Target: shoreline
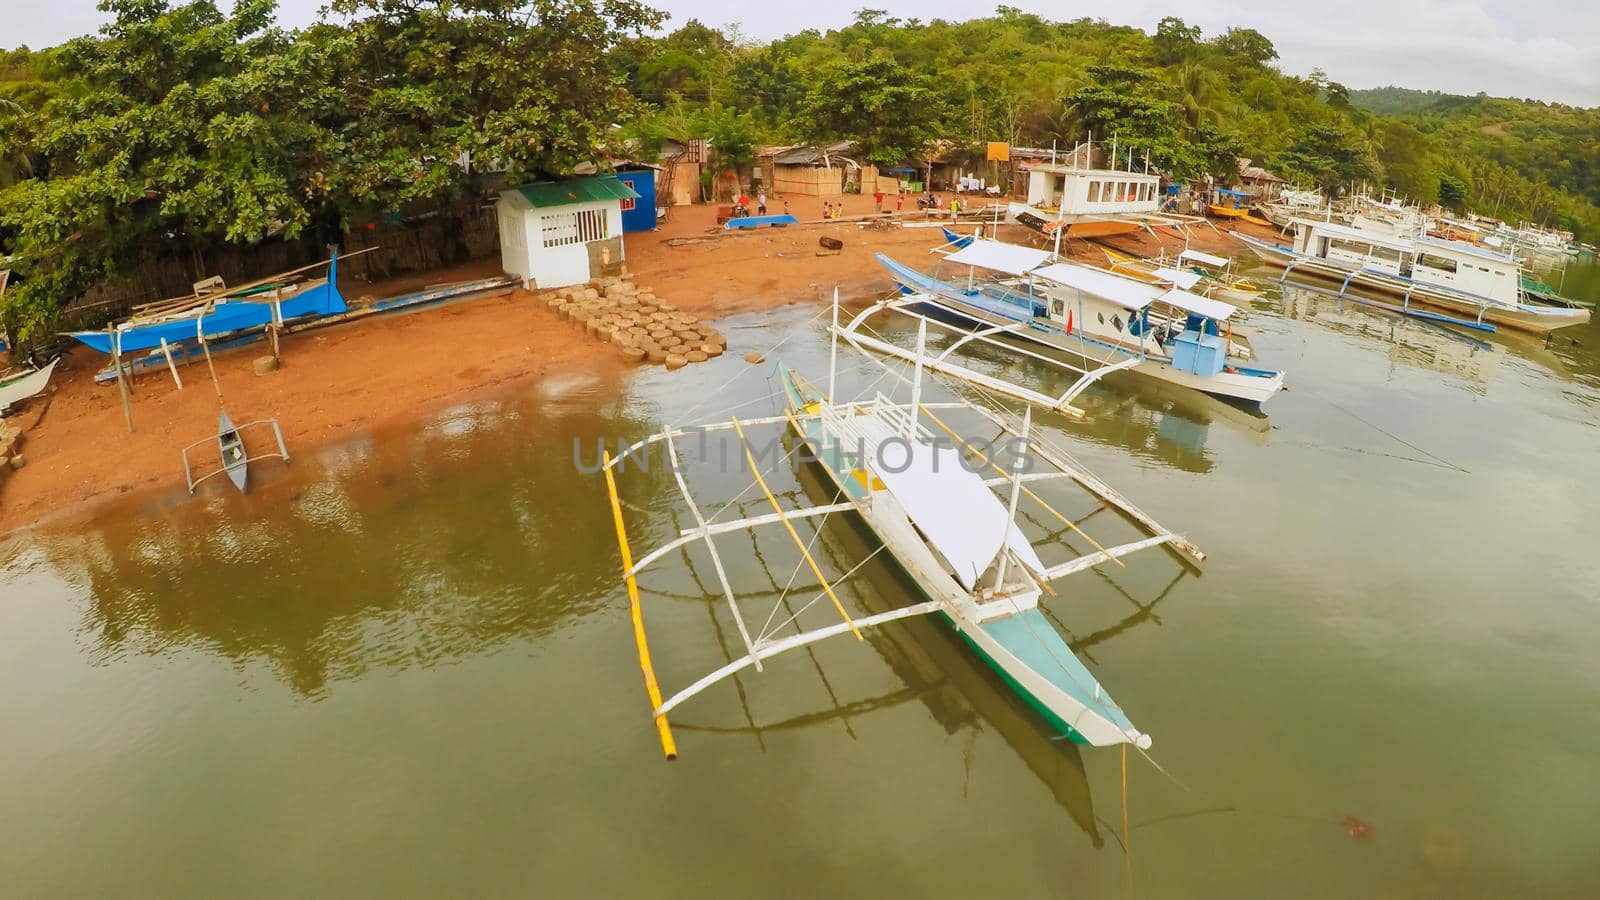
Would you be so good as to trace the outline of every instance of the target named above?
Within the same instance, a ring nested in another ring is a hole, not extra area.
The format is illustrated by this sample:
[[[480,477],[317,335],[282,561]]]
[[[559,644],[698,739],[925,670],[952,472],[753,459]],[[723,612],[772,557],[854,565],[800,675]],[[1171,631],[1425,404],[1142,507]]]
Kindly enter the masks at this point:
[[[214,433],[219,406],[237,422],[278,418],[291,459],[374,430],[416,423],[457,402],[532,384],[575,368],[615,381],[636,366],[620,359],[613,346],[588,337],[546,308],[539,293],[517,289],[309,330],[282,338],[282,367],[262,375],[253,374],[253,361],[267,352],[261,343],[214,354],[220,400],[204,362],[180,365],[181,392],[165,368],[142,372],[131,385],[132,433],[125,426],[118,387],[93,383],[106,357],[78,346],[63,356],[47,395],[30,402],[11,418],[24,426],[23,466],[0,482],[0,537],[90,511],[118,498],[182,485],[181,447]],[[873,256],[881,250],[921,269],[942,238],[937,228],[869,228],[848,219],[727,235],[713,234],[715,206],[678,207],[656,231],[629,235],[627,267],[635,282],[685,311],[713,323],[724,317],[802,303],[826,303],[835,287],[850,300],[892,288],[892,282]],[[499,259],[491,258],[445,272],[415,273],[378,285],[340,279],[346,297],[388,296],[446,280],[499,274]],[[1161,242],[1142,232],[1107,240],[1108,245],[1143,254],[1159,252]],[[1220,230],[1197,229],[1195,247],[1238,253],[1238,244]],[[1063,248],[1063,256],[1087,262],[1104,261],[1096,245],[1076,239]],[[846,215],[871,215],[871,197],[847,197]],[[846,247],[837,253],[818,252],[818,237],[842,237]],[[216,452],[203,445],[194,452],[200,470]],[[256,454],[267,433],[245,434]],[[738,356],[764,347],[732,345],[727,351]],[[232,486],[207,483],[196,496]],[[1001,236],[1014,239],[1025,231],[1011,226]]]

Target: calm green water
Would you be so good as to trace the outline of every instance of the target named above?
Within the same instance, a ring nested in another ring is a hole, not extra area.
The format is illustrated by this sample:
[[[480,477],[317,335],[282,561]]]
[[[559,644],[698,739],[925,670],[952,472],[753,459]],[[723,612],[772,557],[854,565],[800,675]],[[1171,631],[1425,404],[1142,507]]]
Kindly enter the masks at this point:
[[[1250,321],[1263,362],[1288,368],[1293,391],[1270,403],[1270,420],[1137,384],[1113,384],[1088,396],[1089,423],[1044,423],[1083,463],[1211,554],[1200,576],[1152,554],[1068,581],[1050,607],[1096,674],[1155,743],[1152,764],[1129,757],[1130,867],[1123,854],[1120,755],[1059,742],[939,625],[920,621],[815,646],[698,697],[673,717],[682,757],[665,764],[648,719],[602,482],[573,472],[572,439],[642,434],[687,414],[742,366],[734,359],[610,385],[580,374],[440,415],[425,427],[299,455],[288,470],[263,468],[253,494],[139,498],[96,518],[0,540],[0,893],[9,896],[714,896],[1580,897],[1600,883],[1600,654],[1600,560],[1591,523],[1600,499],[1600,327],[1562,334],[1549,349],[1516,339],[1485,344],[1307,295],[1260,301]],[[719,664],[739,637],[709,597],[707,560],[692,553],[648,580],[647,615],[662,681],[677,688]],[[769,345],[788,332],[782,358],[821,377],[827,354],[813,306],[727,322],[736,347]],[[780,531],[723,547],[736,583],[751,593],[785,583],[798,560]],[[625,477],[635,546],[653,546],[673,532],[674,488],[660,472]],[[846,583],[849,603],[879,609],[907,590],[879,555]],[[746,375],[692,416],[771,413],[766,378]],[[871,552],[861,536],[839,522],[823,528],[820,554],[839,572]],[[1600,295],[1600,272],[1569,273],[1567,292]],[[742,481],[712,476],[707,493],[731,498]],[[1347,815],[1371,824],[1365,839],[1347,833]]]

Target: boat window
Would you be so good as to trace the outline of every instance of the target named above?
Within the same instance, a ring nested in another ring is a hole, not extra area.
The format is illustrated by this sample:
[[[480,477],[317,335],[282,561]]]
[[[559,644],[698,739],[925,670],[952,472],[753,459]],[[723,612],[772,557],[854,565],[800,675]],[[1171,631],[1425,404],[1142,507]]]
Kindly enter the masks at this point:
[[[1094,180],[1089,183],[1088,198],[1088,202],[1100,202],[1102,187],[1102,182],[1098,180]]]
[[[1059,299],[1057,299],[1052,301],[1052,307],[1053,315],[1058,318],[1061,318],[1065,316],[1065,302]]]
[[[1103,325],[1106,322],[1103,312],[1098,312],[1097,315],[1099,323]]]
[[[1113,315],[1111,322],[1118,331],[1123,331],[1123,324],[1119,316]]]
[[[1450,273],[1456,273],[1458,266],[1457,261],[1427,253],[1419,253],[1416,260],[1417,265],[1441,272]]]

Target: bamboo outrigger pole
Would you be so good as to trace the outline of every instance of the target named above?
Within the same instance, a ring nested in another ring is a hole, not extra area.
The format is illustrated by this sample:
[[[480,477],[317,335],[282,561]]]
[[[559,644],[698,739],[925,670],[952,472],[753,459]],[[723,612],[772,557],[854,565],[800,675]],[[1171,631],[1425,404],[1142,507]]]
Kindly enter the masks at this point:
[[[627,540],[620,502],[611,468],[610,452],[603,451],[603,467],[621,553],[623,568],[640,663],[653,712],[661,708],[663,702],[653,668],[643,624],[642,611],[629,544]],[[677,758],[677,749],[665,713],[654,715],[665,759],[670,760]]]
[[[783,525],[844,622],[859,641],[864,641],[864,637],[834,592],[832,587],[807,549],[805,543],[799,536],[778,502],[766,484],[742,431],[742,427],[735,417],[732,424],[743,448],[754,478]]]

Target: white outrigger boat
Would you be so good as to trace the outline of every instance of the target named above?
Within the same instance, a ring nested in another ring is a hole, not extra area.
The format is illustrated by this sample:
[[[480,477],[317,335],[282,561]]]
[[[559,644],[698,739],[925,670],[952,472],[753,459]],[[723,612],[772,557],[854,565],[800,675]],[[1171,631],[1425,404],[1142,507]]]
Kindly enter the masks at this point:
[[[1064,353],[1083,364],[1071,366],[1084,377],[1058,405],[1067,404],[1090,383],[1114,371],[1127,370],[1224,399],[1259,406],[1284,388],[1284,373],[1243,364],[1254,355],[1246,340],[1231,332],[1237,306],[1186,291],[1200,278],[1193,273],[1162,270],[1163,283],[1127,277],[1093,267],[1061,262],[1047,264],[1052,253],[995,241],[976,240],[946,257],[944,262],[969,267],[965,286],[926,275],[879,253],[878,258],[902,286],[903,296],[885,301],[859,315],[847,330],[856,334],[868,316],[881,309],[921,307],[941,319],[976,328],[982,337],[1023,339]],[[979,281],[975,269],[1001,273],[999,279]],[[857,338],[871,344],[869,335]]]
[[[686,428],[669,428],[604,459],[604,471],[618,537],[640,660],[664,754],[670,759],[678,752],[667,717],[679,705],[715,684],[782,654],[831,637],[847,635],[922,614],[942,617],[979,656],[1068,740],[1098,746],[1131,744],[1143,750],[1151,744],[1081,661],[1039,606],[1052,581],[1162,545],[1199,563],[1205,555],[1186,539],[1165,529],[1108,486],[1031,432],[1031,405],[1018,428],[1008,416],[968,402],[922,402],[927,325],[920,326],[909,403],[896,402],[880,393],[863,400],[839,401],[834,396],[838,339],[850,337],[839,324],[835,297],[832,358],[826,392],[780,364],[787,410],[779,416]],[[644,630],[638,575],[664,557],[704,544],[744,649],[725,664],[665,698],[660,691]],[[859,519],[915,584],[921,596],[886,610],[865,614],[848,609],[820,567],[795,525],[811,520],[819,530],[834,513]],[[784,531],[821,587],[796,612],[782,596],[757,631],[728,579],[717,537],[768,527]],[[663,449],[694,525],[634,562],[614,474],[626,460]],[[678,441],[714,432],[734,439],[772,513],[723,522],[702,513],[679,464]],[[836,493],[833,504],[784,509],[756,461],[745,430],[787,425]],[[1072,482],[1090,494],[1098,508],[1116,509],[1146,537],[1105,547],[1034,492],[1049,482]],[[1097,549],[1050,565],[1018,527],[1018,507],[1023,495]],[[1004,453],[1010,471],[961,438],[939,415],[973,415],[1011,442]],[[838,619],[826,625],[815,620],[831,606]],[[894,369],[876,356],[871,359],[891,373]]]
[[[1291,275],[1303,274],[1339,283],[1338,296],[1347,296],[1353,288],[1400,299],[1400,304],[1373,303],[1396,313],[1486,331],[1501,326],[1542,335],[1559,328],[1582,324],[1590,320],[1590,310],[1552,302],[1544,295],[1527,292],[1521,282],[1517,257],[1463,242],[1381,233],[1342,224],[1295,219],[1293,245],[1276,244],[1235,233],[1263,261],[1284,270],[1281,280],[1288,281]],[[1437,312],[1415,309],[1421,305]]]

